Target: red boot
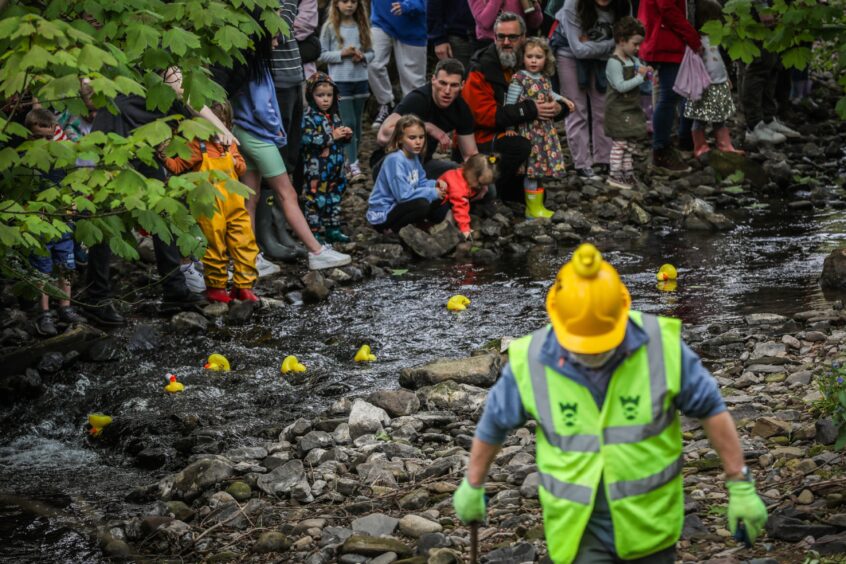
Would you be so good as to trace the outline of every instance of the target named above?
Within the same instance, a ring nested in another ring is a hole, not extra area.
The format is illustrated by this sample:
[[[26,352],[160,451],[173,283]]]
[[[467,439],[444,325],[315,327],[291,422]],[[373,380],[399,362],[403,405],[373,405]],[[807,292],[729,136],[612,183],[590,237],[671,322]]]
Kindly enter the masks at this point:
[[[692,130],[692,137],[694,145],[694,157],[698,159],[702,155],[710,151],[710,148],[707,142],[705,132],[705,131],[700,129],[698,130]]]
[[[714,131],[714,133],[716,140],[716,148],[721,151],[725,152],[736,153],[741,155],[745,155],[745,152],[734,148],[731,141],[730,132],[728,127],[722,127]]]
[[[219,288],[208,288],[206,292],[206,297],[209,302],[214,302],[227,303],[227,304],[231,301],[231,297],[226,293],[225,289]]]
[[[253,293],[251,289],[247,288],[233,288],[228,296],[233,300],[242,301],[247,301],[258,302],[259,298]]]

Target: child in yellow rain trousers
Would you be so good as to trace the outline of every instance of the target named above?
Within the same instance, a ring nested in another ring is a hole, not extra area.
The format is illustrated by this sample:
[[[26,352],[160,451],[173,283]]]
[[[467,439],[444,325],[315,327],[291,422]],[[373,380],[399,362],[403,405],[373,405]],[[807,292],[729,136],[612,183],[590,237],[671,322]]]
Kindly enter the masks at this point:
[[[255,266],[258,249],[243,196],[228,192],[221,183],[216,185],[217,189],[225,195],[225,199],[217,198],[215,214],[211,218],[199,217],[197,221],[208,242],[207,250],[203,258],[205,283],[207,287],[206,296],[210,302],[228,303],[232,300],[259,301],[252,290],[257,275]],[[179,174],[189,171],[221,170],[236,180],[246,172],[245,161],[235,145],[225,146],[213,139],[208,141],[194,140],[189,144],[191,155],[188,159],[177,157],[165,159],[165,165],[172,174]],[[227,104],[214,104],[212,110],[227,127],[231,127],[232,115],[231,107]],[[228,295],[225,290],[228,278],[227,268],[230,257],[234,264],[233,288]]]

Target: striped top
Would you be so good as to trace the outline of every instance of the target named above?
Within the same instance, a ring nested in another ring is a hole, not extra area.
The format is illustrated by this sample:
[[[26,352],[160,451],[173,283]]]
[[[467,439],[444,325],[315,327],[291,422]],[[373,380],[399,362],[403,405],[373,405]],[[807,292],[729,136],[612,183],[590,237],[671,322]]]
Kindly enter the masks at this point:
[[[287,25],[289,30],[289,36],[278,36],[278,46],[272,50],[271,69],[275,88],[287,88],[301,84],[305,79],[297,43],[294,34],[294,20],[298,11],[297,0],[280,0],[280,16]]]
[[[367,64],[374,59],[374,51],[371,49],[365,52],[365,59],[357,63],[351,58],[341,58],[341,51],[350,46],[362,48],[357,24],[340,25],[341,39],[335,34],[333,26],[328,22],[323,26],[320,37],[321,53],[319,60],[328,64],[328,74],[334,83],[368,81]]]

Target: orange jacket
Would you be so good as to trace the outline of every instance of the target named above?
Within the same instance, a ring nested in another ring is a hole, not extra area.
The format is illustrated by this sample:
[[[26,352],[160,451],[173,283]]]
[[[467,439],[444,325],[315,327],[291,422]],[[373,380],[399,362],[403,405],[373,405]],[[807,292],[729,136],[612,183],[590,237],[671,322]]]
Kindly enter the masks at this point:
[[[187,171],[198,171],[202,162],[203,158],[200,146],[200,140],[195,139],[187,145],[191,150],[191,155],[187,160],[180,157],[166,158],[164,163],[166,168],[173,174],[181,174]],[[246,164],[236,145],[233,144],[228,147],[228,151],[232,156],[236,175],[240,177],[246,172]],[[215,158],[223,156],[227,151],[227,147],[217,142],[205,140],[206,150],[209,157]]]
[[[447,183],[447,191],[445,199],[449,201],[452,205],[453,216],[462,234],[471,232],[470,207],[470,199],[476,196],[477,192],[470,187],[465,179],[461,168],[456,168],[445,173],[439,178]]]

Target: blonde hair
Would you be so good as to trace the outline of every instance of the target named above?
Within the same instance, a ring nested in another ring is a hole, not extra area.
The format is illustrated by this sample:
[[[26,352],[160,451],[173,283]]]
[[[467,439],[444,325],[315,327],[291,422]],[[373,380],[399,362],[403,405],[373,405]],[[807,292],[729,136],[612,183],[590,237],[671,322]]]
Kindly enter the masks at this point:
[[[364,52],[372,48],[370,27],[369,12],[366,0],[357,0],[357,4],[356,9],[352,16],[356,23],[358,28],[360,45],[360,50]],[[342,16],[338,7],[338,0],[331,0],[327,8],[327,18],[323,28],[332,28],[341,48],[345,45],[340,30]]]
[[[227,100],[222,102],[214,102],[211,107],[213,114],[220,119],[225,126],[230,129],[233,127],[233,111],[231,105]]]
[[[415,126],[420,127],[424,133],[424,143],[421,153],[426,153],[427,136],[425,136],[425,123],[417,116],[413,114],[409,114],[402,117],[396,122],[395,127],[388,143],[385,149],[386,154],[400,150],[403,137],[406,129]]]
[[[25,117],[25,125],[29,130],[36,126],[45,128],[54,127],[58,124],[58,119],[54,113],[44,108],[35,108],[28,112]]]
[[[545,63],[541,73],[547,76],[552,76],[555,71],[555,58],[550,47],[548,42],[545,38],[532,36],[527,38],[526,39],[521,52],[521,62],[529,48],[538,48],[542,50],[545,58]]]
[[[497,175],[497,170],[495,166],[499,158],[494,155],[488,155],[481,153],[477,153],[466,160],[461,165],[462,171],[466,179],[468,174],[472,175],[478,181],[486,172],[490,172],[495,182]]]

